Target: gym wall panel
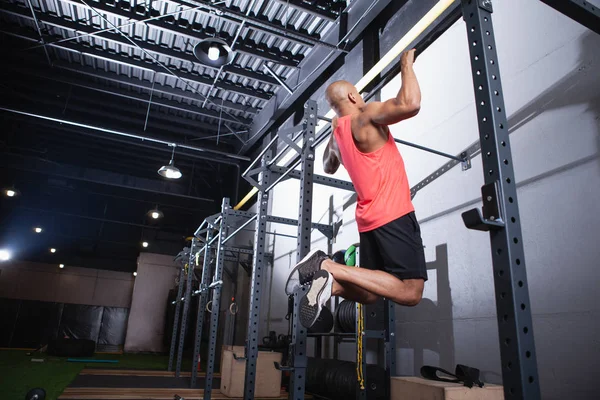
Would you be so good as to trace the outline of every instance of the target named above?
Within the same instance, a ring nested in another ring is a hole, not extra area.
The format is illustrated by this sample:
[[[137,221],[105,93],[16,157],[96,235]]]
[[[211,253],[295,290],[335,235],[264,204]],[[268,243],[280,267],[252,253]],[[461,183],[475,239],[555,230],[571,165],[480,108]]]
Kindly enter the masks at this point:
[[[77,303],[90,304],[92,300],[96,284],[96,278],[92,276],[87,276],[68,274],[70,275],[61,275],[59,280],[57,300],[61,302],[77,304]]]
[[[56,265],[14,261],[0,264],[0,297],[53,302],[61,303],[86,304],[129,308],[130,304],[134,278],[131,273],[82,268],[71,266],[61,269]]]
[[[600,37],[539,2],[494,1],[494,24],[517,183],[541,386],[543,399],[594,398],[592,377],[577,371],[594,369],[600,354],[596,338],[600,330],[596,289],[600,279],[598,238],[600,233],[600,81]],[[420,191],[414,199],[417,216],[421,223],[430,280],[426,283],[423,303],[412,309],[397,307],[398,373],[414,375],[424,363],[431,363],[452,370],[456,363],[464,363],[481,369],[486,382],[501,383],[500,359],[489,238],[488,233],[466,230],[460,213],[475,207],[481,207],[480,188],[483,183],[482,158],[479,154],[472,161],[473,167],[465,173],[457,166]],[[420,115],[391,127],[394,136],[456,155],[478,140],[478,134],[465,24],[462,18],[417,59],[415,67],[423,95]],[[283,284],[295,262],[295,240],[278,238],[275,243],[275,265],[271,298],[271,328],[286,333],[289,324],[283,318],[287,310]],[[334,252],[358,241],[353,205],[343,208],[348,192],[314,186],[313,221],[318,221],[327,209],[331,195],[337,215],[333,220],[343,219],[343,227],[333,247]],[[446,163],[445,159],[399,144],[406,165],[410,183],[414,185]],[[278,184],[272,194],[272,215],[297,218],[299,183],[293,179]],[[399,77],[381,91],[383,100],[395,96],[401,84]],[[354,345],[342,345],[340,349],[340,359],[353,360]],[[355,76],[358,62],[347,62],[346,69],[335,77]],[[319,232],[313,232],[313,248],[326,249],[326,244]],[[296,227],[276,227],[279,232],[295,235]],[[399,24],[402,19],[392,18],[386,32]],[[316,150],[316,159],[321,160],[324,145]],[[342,167],[335,177],[348,179]],[[321,162],[316,162],[315,173],[323,173]],[[316,95],[320,107],[324,106],[322,97]]]
[[[17,296],[18,290],[18,285],[15,283],[18,278],[19,272],[18,268],[11,268],[7,267],[7,264],[0,264],[0,297],[13,298]]]
[[[17,276],[17,277],[13,283],[18,289],[18,295],[28,299],[43,301],[53,301],[57,298],[59,284],[58,283],[60,276],[56,274],[47,272],[22,270]]]
[[[138,259],[137,275],[134,285],[125,343],[125,351],[142,352],[161,352],[165,350],[163,339],[165,323],[166,303],[169,291],[174,285],[176,276],[178,271],[173,261],[173,256],[168,256],[150,253],[141,253]]]
[[[129,306],[131,303],[132,291],[133,293],[134,279],[129,279],[129,275],[126,279],[113,279],[115,278],[106,279],[98,277],[96,280],[93,295],[90,304],[101,305],[115,307],[123,307],[123,305]]]

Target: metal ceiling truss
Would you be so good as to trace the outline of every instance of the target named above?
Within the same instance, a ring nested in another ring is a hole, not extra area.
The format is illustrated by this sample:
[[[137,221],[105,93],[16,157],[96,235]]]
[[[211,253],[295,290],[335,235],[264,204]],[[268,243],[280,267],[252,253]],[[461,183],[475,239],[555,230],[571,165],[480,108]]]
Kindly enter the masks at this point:
[[[124,98],[145,103],[152,103],[152,105],[171,109],[177,111],[184,112],[204,117],[219,119],[219,114],[198,106],[190,105],[167,99],[154,98],[150,101],[148,94],[144,93],[139,94],[135,92],[113,88],[91,82],[86,82],[79,79],[48,75],[44,76],[40,74],[36,76],[70,85],[77,86],[86,89]],[[245,126],[250,125],[251,121],[245,118],[240,118],[235,120],[225,113],[222,118],[222,122],[227,122],[238,125]],[[211,130],[215,130],[214,126]]]
[[[117,88],[112,88],[92,82],[86,82],[83,80],[70,77],[64,77],[59,74],[54,75],[37,73],[36,71],[24,70],[19,71],[13,70],[11,75],[17,78],[16,82],[22,82],[26,79],[28,83],[34,83],[36,78],[41,80],[44,89],[48,89],[48,81],[57,82],[59,91],[64,91],[67,87],[67,96],[75,98],[82,96],[79,94],[75,94],[71,86],[101,93],[110,96],[115,96],[137,102],[144,103],[157,107],[164,107],[171,110],[197,115],[201,117],[217,119],[219,118],[218,114],[199,107],[166,99],[160,99],[154,98],[150,100],[149,95],[145,93],[138,93]],[[219,131],[218,126],[207,121],[202,122],[177,116],[177,119],[173,121],[183,125],[187,125],[194,131],[190,134],[195,137],[202,138],[213,135]],[[246,119],[234,120],[226,115],[222,119],[223,122],[233,124],[236,129],[244,131],[251,121]],[[106,99],[92,96],[83,96],[84,101],[95,101],[104,107]],[[163,117],[174,118],[175,116],[170,114],[160,113],[159,115]],[[208,131],[206,135],[202,135],[203,131]],[[41,90],[41,86],[37,86],[36,89]],[[138,108],[136,112],[144,111]],[[231,129],[228,124],[225,129]],[[187,136],[191,133],[185,133]],[[112,105],[117,106],[114,102]]]
[[[277,0],[277,2],[290,5],[298,8],[312,15],[327,19],[333,21],[337,19],[346,5],[346,0],[315,1],[299,0]]]
[[[131,67],[139,68],[154,72],[157,74],[164,74],[169,75],[164,69],[157,64],[146,60],[133,58],[115,53],[109,50],[108,52],[104,50],[100,46],[96,47],[89,46],[86,44],[64,43],[57,47],[59,47],[65,50],[71,51],[114,62]],[[265,92],[261,89],[230,83],[226,81],[220,81],[214,86],[230,92],[234,92],[262,100],[268,100],[272,97],[273,93]],[[213,78],[209,75],[199,75],[177,68],[172,65],[166,65],[172,70],[177,73],[177,77],[182,79],[190,83],[194,83],[210,87],[213,85]]]
[[[183,99],[194,101],[203,101],[205,97],[199,96],[195,93],[184,89],[176,88],[156,82],[157,83],[153,86],[152,82],[129,77],[125,75],[119,74],[97,69],[92,67],[76,65],[65,61],[58,61],[53,63],[53,67],[58,68],[85,75],[122,84],[156,92],[168,95],[177,96]],[[219,106],[232,110],[247,113],[256,114],[259,110],[254,107],[230,101],[219,102]]]
[[[230,7],[212,4],[208,1],[196,0],[177,0],[172,2],[179,4],[191,4],[196,5],[200,4],[213,11],[222,13],[220,17],[231,22],[240,23],[245,22],[250,27],[256,30],[272,35],[280,36],[290,41],[306,46],[314,46],[319,45],[330,48],[336,48],[335,45],[320,40],[320,35],[316,34],[311,34],[302,28],[297,30],[293,24],[288,24],[284,25],[282,21],[276,20],[271,21],[263,15],[257,16],[254,12],[244,13],[239,7],[235,6]],[[307,7],[304,11],[316,16],[330,20],[335,20],[338,16],[326,16],[315,13],[313,8]],[[345,8],[345,0],[343,1],[338,1],[337,4],[342,4],[341,9]],[[269,3],[265,1],[263,5]],[[283,4],[288,4],[284,0]]]
[[[43,24],[88,35],[87,38],[88,41],[94,38],[111,42],[124,46],[135,48],[133,44],[117,33],[106,31],[102,32],[91,26],[62,18],[46,13],[38,12],[41,16],[42,25]],[[190,53],[183,51],[154,44],[147,41],[143,41],[133,37],[132,40],[144,49],[157,55],[176,59],[190,63],[192,65],[198,64],[198,60]],[[243,68],[235,64],[231,64],[223,68],[224,73],[235,75],[273,85],[278,85],[277,81],[267,74],[249,69]],[[3,4],[0,11],[20,18],[29,19],[33,19],[32,15],[27,12],[25,8],[17,6],[13,4]],[[62,43],[69,43],[63,40],[61,36],[60,39],[47,42],[44,47],[49,46],[60,48]],[[40,43],[40,38],[33,35],[27,35],[21,37]],[[203,68],[214,69],[207,65],[202,65]],[[11,31],[15,29],[11,26]]]
[[[168,15],[163,18],[145,22],[145,24],[154,28],[171,33],[178,36],[184,36],[196,42],[203,39],[215,37],[216,33],[212,27],[205,27],[198,23],[192,23],[182,18],[176,18],[172,15]],[[303,58],[297,55],[291,57],[278,49],[274,47],[269,48],[250,40],[248,41],[241,41],[237,51],[280,64],[295,67]],[[137,13],[136,9],[132,9],[129,2],[117,2],[109,0],[102,0],[93,3],[93,8],[104,13],[127,20],[136,21],[140,21],[147,17],[147,9],[142,7],[144,14]],[[60,0],[64,3],[69,3],[81,7],[86,7],[81,2],[72,0]],[[219,32],[218,36],[227,41],[231,39],[226,32]],[[152,9],[150,16],[159,16],[160,12],[156,9]]]

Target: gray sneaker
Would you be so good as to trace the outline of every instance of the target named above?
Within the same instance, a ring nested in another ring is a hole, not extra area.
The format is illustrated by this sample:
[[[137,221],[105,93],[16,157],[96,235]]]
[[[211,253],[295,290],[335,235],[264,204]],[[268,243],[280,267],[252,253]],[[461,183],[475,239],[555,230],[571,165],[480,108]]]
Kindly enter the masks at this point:
[[[287,280],[285,287],[285,292],[288,296],[293,294],[294,290],[303,285],[310,283],[315,273],[319,271],[323,260],[328,259],[327,255],[322,250],[313,250],[306,255],[294,268],[291,272]]]
[[[327,270],[320,270],[315,273],[310,287],[306,294],[300,301],[300,321],[303,326],[308,329],[316,322],[326,302],[331,298],[333,279],[332,275]]]

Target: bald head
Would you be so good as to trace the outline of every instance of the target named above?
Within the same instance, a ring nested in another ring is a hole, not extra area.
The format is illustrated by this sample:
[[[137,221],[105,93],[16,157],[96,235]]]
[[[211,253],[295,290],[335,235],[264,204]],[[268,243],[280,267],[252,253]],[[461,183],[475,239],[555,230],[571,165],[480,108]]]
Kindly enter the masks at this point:
[[[362,99],[358,93],[357,89],[350,83],[343,80],[342,80],[331,83],[326,90],[326,98],[330,106],[340,114],[340,111],[353,105],[357,105],[358,102],[362,103]]]

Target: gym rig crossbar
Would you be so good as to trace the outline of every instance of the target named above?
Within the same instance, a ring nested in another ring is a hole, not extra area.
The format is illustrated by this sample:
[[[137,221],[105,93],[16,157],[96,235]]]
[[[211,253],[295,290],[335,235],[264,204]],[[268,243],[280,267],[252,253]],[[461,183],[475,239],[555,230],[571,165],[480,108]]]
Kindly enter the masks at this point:
[[[515,180],[492,19],[492,0],[462,0],[453,3],[444,17],[436,20],[412,47],[422,51],[462,16],[466,23],[476,103],[479,132],[479,140],[456,156],[397,140],[397,142],[452,159],[411,189],[411,196],[461,162],[463,169],[469,169],[471,158],[481,151],[485,181],[482,190],[483,210],[474,209],[462,214],[466,228],[490,232],[504,392],[506,399],[540,399],[540,392]],[[254,399],[260,307],[262,291],[263,267],[269,259],[266,248],[267,222],[297,225],[297,261],[309,252],[311,243],[311,229],[316,228],[331,240],[334,236],[333,226],[312,223],[312,185],[317,184],[353,191],[352,183],[314,174],[315,148],[331,134],[330,125],[316,135],[317,119],[330,122],[330,118],[318,116],[316,102],[311,100],[306,103],[302,127],[272,132],[272,137],[242,176],[258,190],[258,209],[256,214],[232,210],[227,199],[223,200],[221,213],[207,218],[197,230],[189,251],[180,253],[178,260],[181,266],[177,305],[169,365],[171,370],[174,355],[180,303],[184,304],[180,332],[184,332],[191,295],[192,274],[188,272],[184,295],[183,282],[186,256],[191,270],[203,252],[202,282],[199,289],[199,314],[206,306],[208,295],[212,292],[213,309],[218,311],[220,302],[223,262],[235,248],[223,246],[228,240],[256,220],[249,313],[245,358],[246,362],[244,399]],[[386,369],[386,388],[389,399],[389,379],[396,374],[394,304],[384,301],[364,309],[364,329],[355,331],[357,336],[382,339],[384,351],[378,356],[378,364]],[[304,400],[307,362],[307,331],[298,321],[299,300],[306,289],[301,287],[293,295],[294,302],[293,315],[290,320],[292,335],[289,366],[278,366],[291,372],[289,399]],[[270,190],[284,179],[300,179],[300,198],[298,220],[269,216],[267,211],[270,198]],[[584,0],[540,0],[599,34],[600,11]],[[204,399],[211,399],[219,312],[214,312],[211,318],[209,354]],[[399,66],[384,73],[364,97],[368,101],[399,73]],[[197,318],[194,357],[192,369],[192,387],[196,381],[196,366],[202,332],[202,318]],[[277,162],[290,149],[298,153],[285,167],[278,166]],[[357,384],[357,399],[369,398],[369,383],[365,375],[364,390]],[[179,376],[184,335],[180,334],[177,372]],[[240,219],[245,219],[244,223],[227,236],[230,226],[239,223]],[[213,255],[216,265],[213,277],[209,268]],[[284,147],[274,156],[280,139]],[[216,241],[216,255],[213,250]]]

